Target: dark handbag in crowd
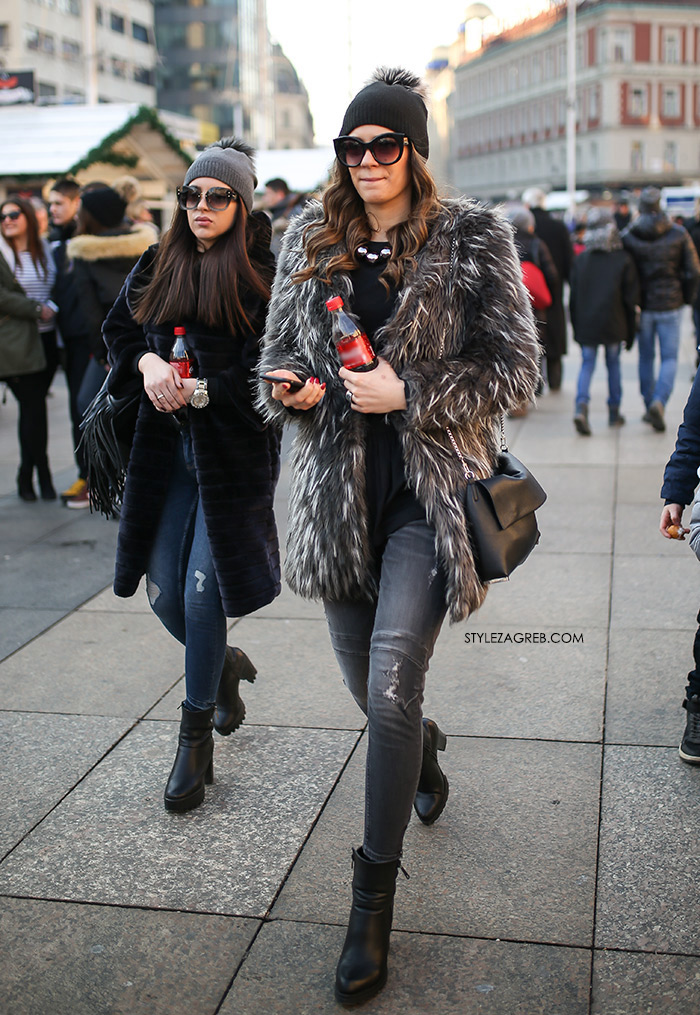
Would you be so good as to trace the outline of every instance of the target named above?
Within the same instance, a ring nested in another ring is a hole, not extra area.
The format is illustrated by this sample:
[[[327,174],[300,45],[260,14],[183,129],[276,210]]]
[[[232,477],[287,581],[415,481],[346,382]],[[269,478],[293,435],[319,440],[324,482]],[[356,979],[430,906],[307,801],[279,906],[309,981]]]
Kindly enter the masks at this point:
[[[469,535],[479,577],[483,583],[507,580],[514,569],[524,562],[540,539],[535,512],[546,501],[546,493],[531,473],[507,448],[503,423],[501,418],[501,450],[493,476],[478,480],[468,465],[448,427],[447,433],[464,470],[467,481],[464,502]]]
[[[142,377],[135,377],[128,381],[117,391],[109,391],[109,374],[99,391],[85,411],[80,427],[82,434],[79,446],[83,452],[88,473],[87,478],[91,509],[98,511],[108,518],[118,517],[123,492],[127,466],[133,440],[140,401],[144,390]]]

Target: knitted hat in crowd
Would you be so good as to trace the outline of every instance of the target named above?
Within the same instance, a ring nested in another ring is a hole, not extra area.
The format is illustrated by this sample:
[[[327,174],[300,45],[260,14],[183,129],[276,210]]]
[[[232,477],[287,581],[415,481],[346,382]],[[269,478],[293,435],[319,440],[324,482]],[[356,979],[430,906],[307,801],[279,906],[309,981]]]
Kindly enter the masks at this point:
[[[418,153],[428,159],[429,145],[427,125],[428,112],[424,99],[423,89],[419,78],[404,69],[398,68],[391,69],[379,68],[368,85],[353,98],[345,113],[340,134],[347,135],[360,126],[367,124],[377,124],[407,136]]]
[[[257,182],[253,160],[256,151],[244,142],[233,137],[227,137],[219,140],[202,151],[191,165],[185,177],[184,184],[188,185],[192,180],[202,177],[208,177],[219,180],[237,193],[243,201],[248,212],[252,211],[254,192]]]
[[[651,186],[644,189],[641,194],[639,200],[639,212],[646,213],[658,212],[660,209],[661,194],[658,188]]]
[[[94,219],[107,229],[115,228],[120,225],[125,216],[126,203],[120,195],[111,187],[105,185],[101,187],[95,187],[85,190],[81,194],[81,202],[83,207],[92,215]]]

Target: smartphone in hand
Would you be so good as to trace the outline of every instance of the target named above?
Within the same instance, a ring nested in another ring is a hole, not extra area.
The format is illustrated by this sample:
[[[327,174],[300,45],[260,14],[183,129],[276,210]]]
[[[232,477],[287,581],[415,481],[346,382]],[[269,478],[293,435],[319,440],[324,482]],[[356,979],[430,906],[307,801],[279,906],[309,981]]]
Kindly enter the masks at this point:
[[[273,375],[268,373],[264,373],[260,375],[260,379],[270,383],[284,383],[289,385],[289,392],[297,392],[303,387],[306,382]]]

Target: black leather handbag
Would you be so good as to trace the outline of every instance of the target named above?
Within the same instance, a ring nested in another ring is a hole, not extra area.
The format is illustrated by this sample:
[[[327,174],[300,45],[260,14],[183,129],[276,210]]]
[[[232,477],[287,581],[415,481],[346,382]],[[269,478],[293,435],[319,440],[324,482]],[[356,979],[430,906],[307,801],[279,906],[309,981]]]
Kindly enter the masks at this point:
[[[525,561],[540,539],[535,512],[546,501],[546,493],[532,474],[507,448],[503,423],[501,418],[501,450],[494,473],[489,477],[479,480],[469,467],[450,430],[446,428],[453,447],[461,462],[467,481],[464,502],[468,531],[479,577],[483,583],[507,580],[514,569]]]
[[[108,518],[118,517],[123,493],[127,466],[133,441],[138,411],[144,389],[142,377],[131,378],[117,391],[109,391],[109,374],[100,390],[85,411],[80,426],[82,434],[79,447],[83,450],[88,474],[87,479],[91,510],[97,510]]]

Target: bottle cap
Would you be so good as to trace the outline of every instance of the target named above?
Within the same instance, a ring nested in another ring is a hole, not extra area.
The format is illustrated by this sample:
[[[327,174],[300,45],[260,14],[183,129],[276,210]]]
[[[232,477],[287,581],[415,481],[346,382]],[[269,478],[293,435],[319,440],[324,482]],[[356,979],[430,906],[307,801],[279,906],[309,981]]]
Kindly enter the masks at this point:
[[[185,335],[186,331],[185,327],[181,326],[178,326],[174,328],[174,334],[177,335]]]
[[[342,297],[336,296],[326,301],[326,306],[329,311],[332,311],[341,307],[344,305]]]

